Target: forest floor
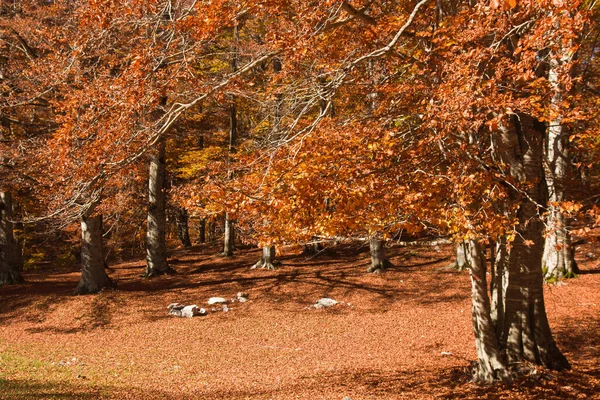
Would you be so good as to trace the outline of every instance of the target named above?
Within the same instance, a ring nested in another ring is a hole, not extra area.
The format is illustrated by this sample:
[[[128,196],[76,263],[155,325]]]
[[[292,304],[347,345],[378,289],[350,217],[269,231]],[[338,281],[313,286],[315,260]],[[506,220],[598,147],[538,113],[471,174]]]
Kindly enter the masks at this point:
[[[0,399],[331,399],[335,400],[460,398],[471,399],[549,399],[600,398],[600,251],[594,243],[579,248],[577,256],[584,273],[562,284],[545,287],[547,313],[557,342],[572,364],[572,371],[556,373],[542,370],[507,386],[479,386],[469,382],[469,365],[476,357],[471,321],[470,288],[468,273],[444,269],[452,260],[451,246],[395,246],[388,250],[395,267],[379,276],[364,273],[369,263],[368,249],[342,246],[314,257],[282,253],[282,265],[275,271],[248,269],[259,258],[259,250],[240,250],[233,258],[216,257],[217,245],[203,245],[175,251],[169,260],[178,273],[149,280],[140,278],[145,262],[137,261],[111,266],[110,276],[118,283],[118,290],[106,290],[97,295],[70,296],[79,278],[79,271],[27,272],[25,285],[0,287]],[[177,302],[208,308],[208,316],[187,319],[167,316],[167,305]],[[211,312],[206,302],[212,296],[234,298],[239,291],[249,293],[249,302],[229,304],[229,312]],[[326,310],[309,307],[321,297],[330,297],[342,303]]]

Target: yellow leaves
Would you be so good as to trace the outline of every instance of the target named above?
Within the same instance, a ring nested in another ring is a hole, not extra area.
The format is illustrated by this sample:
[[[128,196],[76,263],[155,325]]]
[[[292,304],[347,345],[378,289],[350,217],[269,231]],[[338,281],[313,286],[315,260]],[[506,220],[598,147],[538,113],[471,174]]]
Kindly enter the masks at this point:
[[[490,5],[491,9],[497,9],[501,7],[504,9],[511,9],[517,6],[517,0],[491,0]]]

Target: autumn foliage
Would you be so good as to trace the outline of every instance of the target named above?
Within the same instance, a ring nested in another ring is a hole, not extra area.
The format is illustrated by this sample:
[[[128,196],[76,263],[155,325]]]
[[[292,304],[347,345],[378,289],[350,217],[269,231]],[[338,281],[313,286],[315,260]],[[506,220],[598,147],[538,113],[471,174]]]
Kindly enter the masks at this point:
[[[24,221],[49,221],[61,229],[90,213],[105,214],[105,226],[113,226],[112,240],[134,236],[139,243],[143,228],[148,159],[164,143],[168,176],[164,187],[170,206],[203,221],[231,218],[242,241],[259,245],[302,244],[310,241],[388,239],[404,234],[446,236],[460,243],[472,242],[472,251],[500,243],[514,255],[522,251],[534,267],[525,285],[541,285],[542,255],[534,249],[554,234],[597,222],[599,135],[598,7],[591,1],[530,0],[373,2],[369,1],[190,1],[30,1],[5,1],[0,7],[0,122],[0,190],[18,193],[26,207],[21,214]],[[559,369],[569,365],[548,356],[542,346],[507,356]],[[496,320],[497,344],[505,352],[511,331]],[[570,238],[557,239],[556,252],[570,246]],[[483,380],[506,378],[496,367]],[[524,325],[521,339],[533,334]],[[555,214],[566,222],[552,223]]]

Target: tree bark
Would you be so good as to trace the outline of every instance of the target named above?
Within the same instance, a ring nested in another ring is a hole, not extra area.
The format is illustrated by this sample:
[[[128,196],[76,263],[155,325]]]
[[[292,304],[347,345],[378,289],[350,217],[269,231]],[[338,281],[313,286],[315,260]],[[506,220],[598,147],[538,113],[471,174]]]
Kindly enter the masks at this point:
[[[12,200],[11,193],[4,191],[0,193],[0,286],[6,284],[16,284],[24,281],[20,272],[22,269],[22,258],[20,257],[18,244],[14,236],[14,226],[12,220]]]
[[[499,380],[508,380],[509,372],[506,363],[501,354],[498,339],[496,333],[494,322],[491,316],[491,309],[487,289],[485,256],[480,243],[472,240],[461,243],[465,257],[465,264],[470,272],[472,292],[472,314],[473,328],[475,335],[478,360],[473,372],[473,379],[478,382],[491,382]]]
[[[542,163],[542,133],[538,123],[526,114],[510,115],[511,121],[501,126],[501,146],[503,159],[510,168],[510,174],[520,185],[520,191],[513,190],[511,195],[518,204],[516,234],[512,243],[507,265],[508,277],[505,298],[505,311],[500,345],[507,355],[507,363],[512,364],[527,362],[558,370],[571,367],[556,345],[550,329],[546,313],[543,294],[543,281],[541,265],[543,250],[543,233],[544,225],[540,217],[539,208],[544,199],[544,171]]]
[[[237,111],[235,103],[235,97],[232,96],[229,112],[230,121],[229,140],[229,150],[230,156],[236,152],[237,138],[238,133],[237,130]],[[225,213],[224,238],[224,246],[223,255],[229,257],[233,255],[235,234],[233,222],[230,217],[229,213]],[[238,54],[237,47],[234,46],[233,55],[231,62],[232,70],[237,71]],[[234,29],[234,36],[236,43],[238,39],[238,29],[236,25]],[[228,175],[229,179],[233,179],[233,171],[229,170]],[[232,161],[233,157],[230,157],[230,162]]]
[[[380,273],[388,268],[393,266],[385,254],[384,245],[383,239],[371,238],[370,243],[370,248],[371,266],[367,270],[367,272],[372,273]]]
[[[491,256],[491,265],[492,265],[490,290],[491,294],[491,317],[496,329],[496,335],[499,340],[502,340],[505,310],[505,305],[506,291],[508,284],[508,268],[509,254],[507,246],[507,242],[505,237],[500,237],[498,241],[489,246],[493,249]]]
[[[205,243],[206,241],[206,218],[202,218],[199,223],[198,231],[199,237],[198,241],[200,242],[198,243]]]
[[[224,245],[223,256],[229,257],[233,255],[234,248],[235,234],[234,230],[233,221],[229,218],[229,214],[227,213],[225,214],[224,233]]]
[[[560,108],[563,101],[563,88],[560,81],[563,66],[570,61],[570,55],[556,55],[551,53],[548,77],[553,93],[551,101],[551,108],[557,114],[548,124],[546,131],[544,169],[546,182],[548,190],[548,201],[546,219],[546,239],[543,253],[542,266],[546,281],[556,280],[562,278],[574,277],[578,271],[574,256],[574,250],[572,246],[568,218],[560,208],[560,203],[566,200],[565,182],[567,178],[569,163],[568,144],[568,129],[564,126]]]
[[[81,258],[82,274],[79,283],[74,292],[75,295],[96,293],[106,287],[114,287],[113,281],[106,275],[102,239],[103,235],[102,220],[102,215],[89,216],[88,214],[81,217],[81,228],[82,232],[81,237]]]
[[[146,242],[147,252],[146,258],[147,264],[145,276],[150,277],[173,272],[169,266],[167,261],[166,250],[166,214],[165,205],[166,201],[165,196],[166,166],[165,143],[164,139],[158,143],[158,147],[152,156],[150,164],[148,201],[147,234]]]
[[[276,270],[275,266],[277,263],[275,260],[276,250],[275,246],[264,246],[263,249],[262,255],[259,261],[250,268],[255,269],[260,268],[270,270]]]
[[[214,220],[215,219],[210,219],[207,223],[207,238],[209,242],[215,240],[216,238],[216,224]]]
[[[178,236],[181,242],[184,247],[190,247],[192,246],[189,233],[189,216],[185,208],[177,208],[175,212],[175,217],[177,229]]]

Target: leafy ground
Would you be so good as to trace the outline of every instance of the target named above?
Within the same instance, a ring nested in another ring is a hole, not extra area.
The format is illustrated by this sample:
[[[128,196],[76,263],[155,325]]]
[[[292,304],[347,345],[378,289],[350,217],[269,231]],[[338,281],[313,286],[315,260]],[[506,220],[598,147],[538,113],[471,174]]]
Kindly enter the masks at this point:
[[[585,273],[565,285],[546,287],[546,302],[551,324],[559,345],[572,363],[573,371],[562,373],[540,372],[509,386],[481,387],[468,382],[468,364],[476,358],[471,327],[470,290],[468,274],[441,269],[451,261],[452,248],[445,246],[408,246],[389,249],[396,267],[382,275],[367,275],[368,249],[343,247],[316,257],[282,254],[283,265],[278,271],[248,270],[259,257],[259,250],[242,250],[231,260],[214,255],[217,247],[207,245],[175,252],[170,261],[179,274],[143,281],[143,261],[114,265],[110,274],[118,283],[119,290],[107,290],[98,295],[71,297],[79,272],[26,273],[26,285],[0,287],[0,399],[344,399],[424,399],[433,398],[502,399],[531,399],[600,398],[600,268],[594,244],[581,248],[577,255]],[[231,310],[185,320],[167,316],[167,305],[173,302],[204,304],[210,296],[234,297],[239,290],[250,294],[250,302],[231,304]],[[330,297],[345,303],[330,309],[315,309],[308,307],[321,297]]]

